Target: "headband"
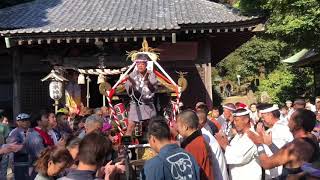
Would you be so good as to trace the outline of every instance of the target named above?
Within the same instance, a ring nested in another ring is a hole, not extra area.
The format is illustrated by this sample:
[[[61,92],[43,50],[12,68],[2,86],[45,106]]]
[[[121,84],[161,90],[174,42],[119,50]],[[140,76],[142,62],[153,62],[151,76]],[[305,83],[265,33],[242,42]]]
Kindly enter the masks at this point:
[[[258,112],[264,113],[268,113],[274,111],[279,110],[279,108],[275,106],[272,106],[272,107],[261,110]]]
[[[147,63],[148,61],[149,60],[140,59],[136,59],[135,62],[138,63]]]
[[[223,105],[223,108],[225,108],[232,111],[233,111],[237,110],[235,109],[234,108]]]
[[[247,108],[246,111],[243,112],[233,113],[233,116],[236,117],[242,116],[249,115],[251,111],[250,112]]]

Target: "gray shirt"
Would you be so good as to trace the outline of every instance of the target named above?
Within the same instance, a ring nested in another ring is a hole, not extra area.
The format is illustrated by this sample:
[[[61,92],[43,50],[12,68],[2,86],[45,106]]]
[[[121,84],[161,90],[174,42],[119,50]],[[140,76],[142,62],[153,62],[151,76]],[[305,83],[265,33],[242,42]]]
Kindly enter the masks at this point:
[[[129,76],[131,80],[126,81],[125,85],[127,92],[131,98],[130,107],[128,115],[128,119],[132,121],[138,121],[150,119],[152,117],[156,115],[156,111],[155,107],[153,103],[153,98],[155,94],[155,92],[157,88],[157,81],[156,76],[152,71],[148,71],[147,74],[147,81],[144,80],[145,76],[141,74],[137,71],[133,71]]]

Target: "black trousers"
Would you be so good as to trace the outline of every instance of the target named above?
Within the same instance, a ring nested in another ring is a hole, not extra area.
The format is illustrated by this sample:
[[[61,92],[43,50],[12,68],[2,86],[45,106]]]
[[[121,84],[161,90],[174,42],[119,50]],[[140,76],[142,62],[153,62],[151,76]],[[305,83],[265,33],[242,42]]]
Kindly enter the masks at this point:
[[[29,166],[14,166],[14,179],[17,180],[31,180],[29,176]]]

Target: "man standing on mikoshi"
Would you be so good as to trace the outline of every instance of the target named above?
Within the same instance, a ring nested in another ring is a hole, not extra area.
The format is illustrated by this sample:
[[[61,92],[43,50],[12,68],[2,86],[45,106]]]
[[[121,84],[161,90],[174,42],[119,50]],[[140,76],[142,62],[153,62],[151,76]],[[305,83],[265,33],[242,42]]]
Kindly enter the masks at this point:
[[[126,134],[127,136],[131,136],[134,128],[135,130],[135,135],[140,136],[141,134],[142,126],[146,127],[148,120],[152,117],[156,116],[156,111],[154,103],[154,97],[157,87],[157,79],[155,74],[151,71],[147,69],[148,61],[156,60],[158,56],[154,53],[148,52],[137,52],[131,55],[132,60],[136,63],[136,68],[127,76],[128,80],[126,81],[125,86],[128,94],[131,98],[130,106],[129,110],[128,117],[129,122],[128,127]]]

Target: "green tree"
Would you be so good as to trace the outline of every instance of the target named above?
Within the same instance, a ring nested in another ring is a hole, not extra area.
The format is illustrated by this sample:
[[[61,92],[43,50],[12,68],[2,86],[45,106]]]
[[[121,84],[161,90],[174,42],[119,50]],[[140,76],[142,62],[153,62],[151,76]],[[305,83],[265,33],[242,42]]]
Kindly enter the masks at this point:
[[[250,15],[261,15],[266,17],[267,19],[266,27],[267,29],[266,33],[270,34],[278,39],[281,38],[282,40],[301,48],[314,48],[319,49],[320,45],[320,0],[258,0],[260,1],[252,0],[238,0],[237,6],[243,14]]]
[[[273,71],[279,64],[283,56],[287,54],[289,47],[286,43],[279,40],[274,40],[269,38],[261,37],[253,37],[251,40],[244,44],[224,59],[218,64],[218,68],[220,71],[220,75],[230,80],[236,80],[236,75],[240,75],[244,81],[250,81],[260,76],[261,68],[266,69],[266,74]]]
[[[220,74],[230,80],[236,81],[236,75],[240,74],[244,80],[248,81],[258,76],[261,71],[260,67],[264,67],[265,71],[266,79],[261,78],[259,92],[265,91],[270,95],[273,101],[278,103],[301,95],[308,90],[312,81],[309,71],[305,71],[285,65],[281,64],[280,60],[287,58],[303,48],[315,49],[316,51],[320,49],[320,0],[238,0],[234,7],[239,8],[242,14],[247,15],[253,15],[265,17],[266,21],[266,32],[257,34],[257,35],[224,59],[218,66]]]
[[[285,65],[281,65],[275,70],[271,73],[265,79],[260,82],[259,91],[261,92],[266,91],[271,98],[273,103],[283,104],[287,100],[292,100],[298,97],[310,95],[311,87],[310,89],[312,79],[312,75],[308,69],[299,69],[295,68]]]

